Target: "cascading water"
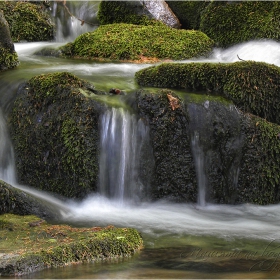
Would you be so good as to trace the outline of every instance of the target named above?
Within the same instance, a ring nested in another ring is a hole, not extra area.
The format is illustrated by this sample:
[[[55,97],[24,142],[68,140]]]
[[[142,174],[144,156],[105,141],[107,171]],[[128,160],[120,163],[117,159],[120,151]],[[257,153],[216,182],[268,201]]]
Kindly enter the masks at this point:
[[[56,41],[59,42],[73,41],[76,37],[84,33],[92,31],[98,26],[97,17],[98,6],[100,1],[69,1],[65,2],[61,1],[54,1],[52,4],[52,15],[56,22]]]
[[[101,117],[100,126],[101,124],[101,141],[100,139],[101,144],[99,166],[100,173],[99,178],[99,190],[100,194],[113,199],[117,201],[121,204],[128,200],[138,201],[141,197],[141,192],[144,187],[139,177],[139,165],[141,148],[147,136],[148,132],[147,128],[141,120],[137,120],[136,116],[131,114],[126,110],[122,108],[113,108],[107,110]]]
[[[6,123],[2,110],[2,108],[0,108],[0,179],[9,183],[10,184],[15,184],[16,182],[16,175],[14,163],[14,154],[10,139],[8,136],[8,132],[7,130]]]
[[[205,206],[206,204],[206,199],[207,181],[207,177],[205,171],[205,157],[202,146],[201,145],[199,139],[199,133],[195,130],[191,138],[191,145],[194,161],[195,163],[196,173],[198,184],[198,201],[197,201],[199,206]]]

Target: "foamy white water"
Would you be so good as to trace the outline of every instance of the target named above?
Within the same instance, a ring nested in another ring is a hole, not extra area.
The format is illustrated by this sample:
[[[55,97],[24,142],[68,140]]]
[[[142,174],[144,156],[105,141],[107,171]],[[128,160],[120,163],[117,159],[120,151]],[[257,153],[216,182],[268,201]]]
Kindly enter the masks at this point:
[[[177,204],[169,203],[165,201],[153,203],[143,203],[139,205],[125,204],[121,206],[117,203],[98,195],[94,195],[84,200],[82,203],[69,203],[71,210],[66,220],[77,221],[90,222],[94,225],[105,225],[112,224],[118,226],[138,228],[141,232],[153,234],[170,233],[201,235],[214,235],[224,238],[237,237],[241,237],[272,240],[280,239],[280,219],[278,214],[280,210],[280,205],[267,206],[241,205],[237,206],[221,205],[208,205],[204,207],[200,207],[194,204]]]

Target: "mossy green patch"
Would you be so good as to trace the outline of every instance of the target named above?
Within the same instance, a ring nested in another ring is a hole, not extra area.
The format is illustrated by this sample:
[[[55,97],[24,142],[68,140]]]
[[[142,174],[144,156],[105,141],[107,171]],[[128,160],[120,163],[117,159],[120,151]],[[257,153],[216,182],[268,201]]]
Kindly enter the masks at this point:
[[[126,23],[144,25],[158,25],[160,26],[164,24],[156,20],[152,19],[148,15],[148,13],[145,14],[145,10],[143,6],[142,9],[139,4],[131,2],[125,1],[101,1],[99,5],[98,14],[98,19],[100,24],[103,25],[117,23]],[[136,13],[138,9],[139,13]]]
[[[3,70],[14,68],[17,66],[18,66],[19,62],[17,53],[14,51],[10,51],[10,50],[6,48],[1,48],[0,46],[0,71]]]
[[[280,7],[280,3],[276,1],[212,1],[202,13],[201,16],[200,30],[204,32],[220,46],[225,47],[242,42],[258,39],[270,39],[279,40],[280,36],[279,15]]]
[[[51,21],[50,17],[45,11],[45,7],[28,2],[22,1],[0,1],[0,9],[3,10],[6,19],[9,24],[10,29],[12,38],[14,42],[24,41],[46,41],[54,39],[54,25]]]
[[[248,62],[238,62],[230,64],[211,63],[195,63],[181,64],[175,63],[171,64],[166,63],[161,65],[143,69],[137,72],[135,77],[139,85],[144,86],[149,86],[173,88],[181,88],[200,91],[203,90],[211,94],[219,94],[231,100],[243,111],[252,113],[273,122],[280,124],[280,117],[278,113],[280,109],[280,98],[279,94],[280,84],[280,68],[276,66],[260,62],[246,61]]]
[[[201,12],[211,3],[207,1],[166,1],[169,6],[178,18],[184,29],[193,29],[198,30],[200,25],[200,22]]]
[[[111,258],[118,258],[132,255],[144,245],[141,236],[136,230],[127,228],[117,228],[110,226],[103,228],[98,227],[86,228],[77,228],[66,225],[57,225],[49,224],[35,216],[17,216],[10,214],[0,215],[0,253],[0,276],[12,276],[25,274],[48,267],[54,267],[68,265],[72,263],[76,263],[93,261]]]
[[[91,192],[96,190],[98,169],[98,146],[99,138],[98,127],[99,109],[102,105],[90,98],[81,94],[81,90],[90,94],[97,92],[92,85],[80,79],[69,73],[64,72],[36,76],[21,86],[20,94],[16,98],[9,122],[11,134],[16,154],[16,163],[19,180],[22,183],[42,189],[58,193],[70,197],[82,197]]]
[[[142,61],[147,58],[152,59],[173,59],[178,60],[201,56],[209,53],[212,49],[213,41],[207,37],[204,33],[197,31],[178,30],[165,26],[145,26],[129,24],[109,24],[100,27],[94,31],[80,35],[75,41],[61,48],[63,55],[67,57],[75,57],[91,59],[127,60],[138,60]]]

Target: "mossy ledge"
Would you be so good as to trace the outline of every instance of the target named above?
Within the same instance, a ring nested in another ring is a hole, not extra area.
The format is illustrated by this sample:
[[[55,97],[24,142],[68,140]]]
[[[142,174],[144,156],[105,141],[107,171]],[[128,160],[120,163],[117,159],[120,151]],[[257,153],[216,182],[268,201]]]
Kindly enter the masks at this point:
[[[235,105],[245,112],[252,113],[275,123],[280,124],[280,97],[279,93],[280,89],[280,68],[274,65],[258,62],[250,61],[242,62],[244,61],[230,64],[212,63],[190,63],[186,64],[172,63],[165,63],[158,66],[151,67],[138,71],[135,76],[139,85],[144,86],[150,86],[168,88],[177,88],[200,91],[206,91],[210,94],[219,94],[233,101]]]
[[[11,136],[15,151],[18,179],[20,183],[56,193],[69,197],[81,198],[92,192],[96,191],[98,170],[98,152],[99,134],[98,129],[99,113],[105,106],[87,96],[103,93],[94,89],[93,85],[67,72],[37,75],[20,86],[8,122]]]
[[[11,214],[0,215],[0,232],[1,240],[5,239],[5,242],[0,242],[0,276],[18,276],[51,267],[57,267],[85,262],[89,262],[117,258],[121,258],[128,257],[132,255],[143,247],[143,242],[141,236],[135,229],[125,228],[117,228],[110,226],[103,228],[98,227],[86,228],[77,228],[66,225],[59,225],[49,224],[45,221],[33,215],[27,216],[19,216]]]
[[[94,31],[80,35],[74,42],[61,47],[62,55],[66,57],[70,57],[101,60],[126,61],[137,61],[142,62],[168,59],[179,60],[207,55],[211,50],[213,45],[213,41],[200,31],[188,30],[177,30],[164,25],[158,26],[147,26],[128,24],[110,24],[101,26]]]

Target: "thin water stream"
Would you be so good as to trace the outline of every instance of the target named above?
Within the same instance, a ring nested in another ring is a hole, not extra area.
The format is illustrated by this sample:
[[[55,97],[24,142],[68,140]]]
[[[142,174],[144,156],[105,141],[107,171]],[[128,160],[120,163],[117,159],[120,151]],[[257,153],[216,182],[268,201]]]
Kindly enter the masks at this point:
[[[280,260],[279,255],[280,231],[279,205],[265,206],[241,205],[237,206],[223,205],[212,205],[203,201],[204,205],[190,204],[174,204],[163,201],[155,203],[146,202],[132,203],[122,195],[130,185],[131,178],[126,179],[125,189],[121,188],[125,185],[120,183],[119,192],[114,196],[118,199],[112,200],[101,194],[94,194],[81,202],[69,201],[60,205],[67,208],[63,213],[61,221],[81,226],[99,226],[111,224],[116,226],[137,228],[143,235],[145,248],[130,259],[93,264],[75,265],[63,268],[46,270],[28,275],[23,278],[87,278],[91,279],[102,278],[153,278],[157,279],[176,278],[280,278]],[[11,101],[19,83],[39,74],[52,72],[67,71],[94,83],[97,89],[121,88],[129,93],[135,89],[134,75],[136,71],[150,65],[144,65],[124,63],[98,63],[94,62],[41,57],[33,55],[34,51],[47,45],[57,45],[57,43],[22,43],[15,46],[22,64],[16,69],[0,73],[0,100],[3,108],[7,108]],[[238,60],[237,55],[245,60],[250,59],[272,63],[280,66],[280,44],[272,41],[252,42],[239,45],[226,50],[215,50],[212,57],[198,61],[219,62],[232,62]],[[125,112],[119,113],[116,108],[103,118],[104,126],[102,137],[106,134],[113,136],[116,126],[124,133],[120,135],[130,148],[124,154],[120,153],[115,155],[123,163],[119,166],[124,170],[132,166],[126,166],[125,156],[135,156],[136,148],[132,145],[139,138],[130,138],[141,131],[141,125]],[[12,153],[4,147],[7,139],[5,126],[0,126],[1,132],[1,144],[4,148],[1,152],[1,161],[5,161]],[[103,158],[105,168],[110,169],[110,163],[104,153]],[[201,169],[203,155],[197,163],[197,167]],[[7,181],[15,184],[13,178],[3,177]],[[194,150],[199,148],[197,142],[193,139]],[[108,139],[104,139],[104,146],[108,145]],[[28,188],[31,193],[34,189]],[[116,171],[115,176],[120,176]],[[268,50],[274,48],[274,52]],[[5,122],[3,117],[1,124]]]

